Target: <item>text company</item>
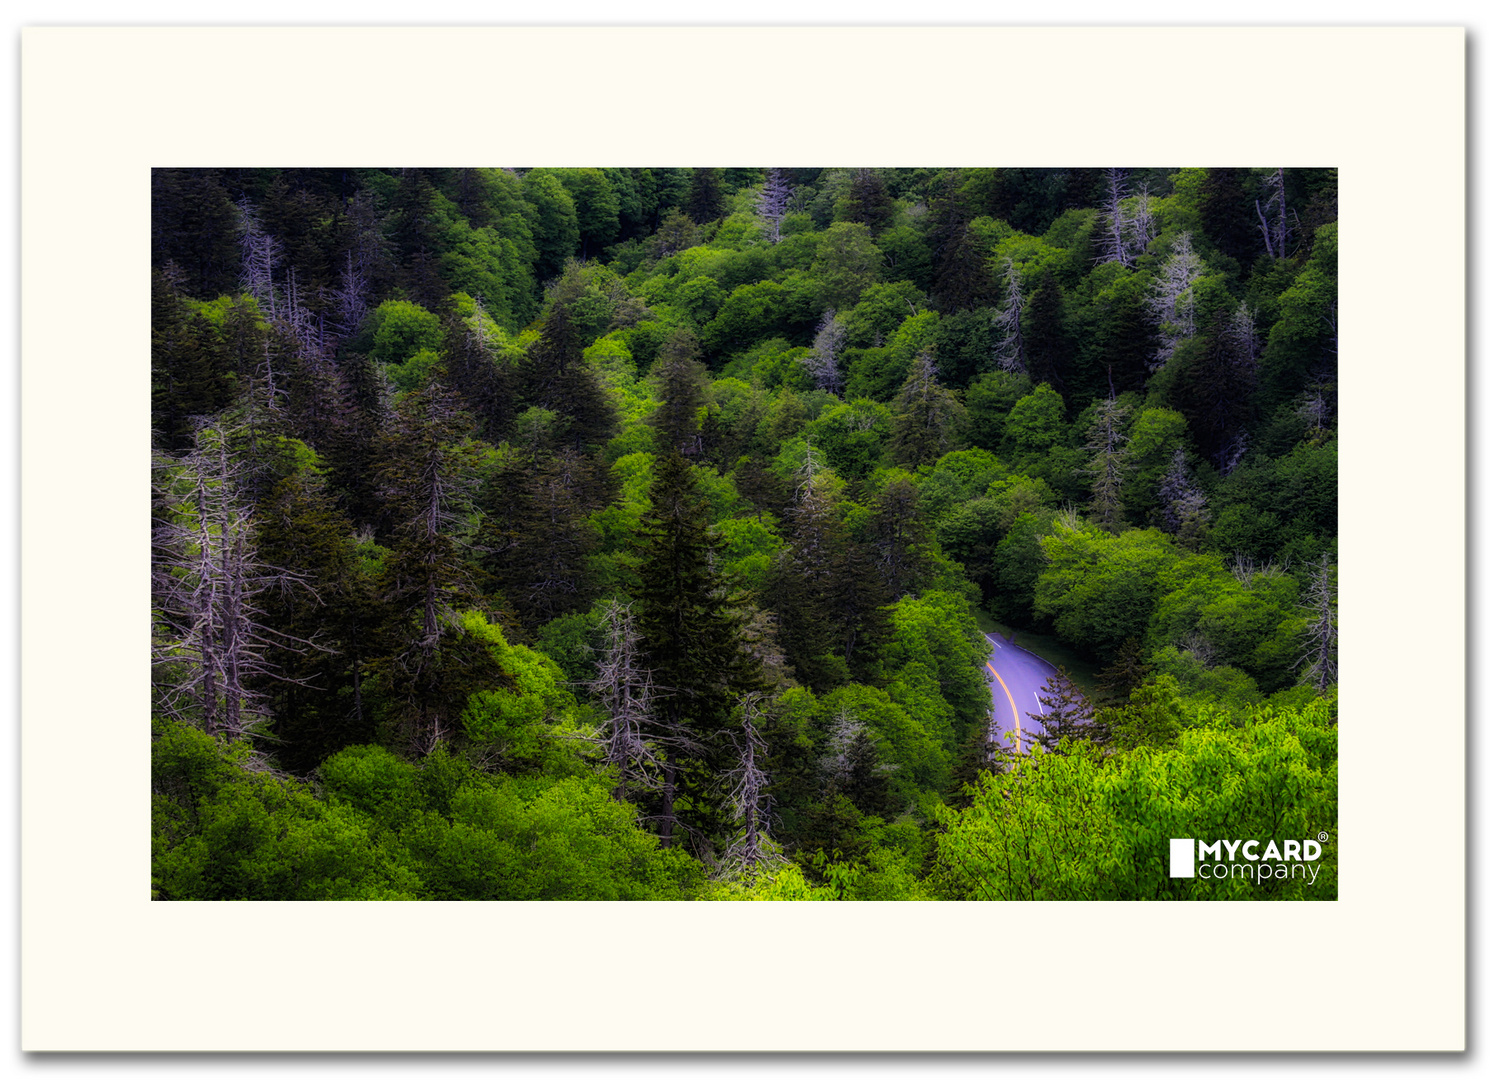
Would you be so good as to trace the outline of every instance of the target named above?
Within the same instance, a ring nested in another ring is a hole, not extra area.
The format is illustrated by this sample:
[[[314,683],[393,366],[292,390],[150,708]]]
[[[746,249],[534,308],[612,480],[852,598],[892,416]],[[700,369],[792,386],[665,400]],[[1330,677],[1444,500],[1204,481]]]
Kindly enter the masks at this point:
[[[1279,844],[1274,840],[1266,841],[1264,848],[1259,840],[1216,840],[1210,843],[1200,839],[1170,838],[1170,878],[1248,878],[1258,883],[1300,877],[1314,884],[1321,868],[1313,865],[1322,854],[1321,841],[1328,839],[1326,833],[1320,833],[1318,839],[1284,840]]]

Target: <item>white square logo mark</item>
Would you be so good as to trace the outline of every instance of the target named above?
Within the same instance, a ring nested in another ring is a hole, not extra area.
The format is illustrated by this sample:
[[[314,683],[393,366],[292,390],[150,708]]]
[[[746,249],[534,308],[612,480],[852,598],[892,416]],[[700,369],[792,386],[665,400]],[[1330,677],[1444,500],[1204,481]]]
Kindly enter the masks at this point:
[[[1170,877],[1177,878],[1195,878],[1195,852],[1193,840],[1173,838],[1169,840],[1170,846]]]

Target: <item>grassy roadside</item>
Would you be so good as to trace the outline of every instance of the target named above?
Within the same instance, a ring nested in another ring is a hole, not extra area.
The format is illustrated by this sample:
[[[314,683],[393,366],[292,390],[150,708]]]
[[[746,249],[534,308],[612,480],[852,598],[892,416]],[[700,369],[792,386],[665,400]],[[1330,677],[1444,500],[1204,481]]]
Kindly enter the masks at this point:
[[[1092,664],[1056,638],[1026,630],[1015,629],[995,619],[983,609],[976,607],[975,614],[978,626],[983,633],[998,634],[1017,645],[1037,655],[1057,667],[1064,668],[1084,693],[1093,700],[1096,694],[1096,679],[1098,671]]]

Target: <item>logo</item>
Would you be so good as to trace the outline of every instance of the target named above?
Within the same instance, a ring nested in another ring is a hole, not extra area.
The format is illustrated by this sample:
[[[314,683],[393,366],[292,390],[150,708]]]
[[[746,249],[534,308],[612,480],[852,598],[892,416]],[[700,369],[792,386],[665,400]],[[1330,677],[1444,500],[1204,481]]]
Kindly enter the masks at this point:
[[[1315,865],[1321,857],[1323,843],[1328,840],[1327,832],[1320,832],[1315,839],[1287,839],[1282,841],[1236,840],[1206,840],[1190,838],[1172,838],[1169,842],[1169,876],[1173,878],[1247,878],[1259,884],[1275,880],[1302,878],[1310,884],[1315,882],[1321,867]]]

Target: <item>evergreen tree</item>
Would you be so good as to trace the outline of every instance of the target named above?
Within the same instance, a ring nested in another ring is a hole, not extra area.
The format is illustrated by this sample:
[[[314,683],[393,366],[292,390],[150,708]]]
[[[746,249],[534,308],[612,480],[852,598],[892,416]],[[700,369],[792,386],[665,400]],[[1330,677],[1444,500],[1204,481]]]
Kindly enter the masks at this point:
[[[382,448],[380,478],[395,526],[392,549],[384,564],[380,591],[384,609],[381,655],[373,665],[387,704],[391,735],[414,752],[425,754],[457,734],[456,723],[469,695],[477,689],[501,684],[505,678],[483,644],[465,639],[460,612],[477,601],[477,591],[466,557],[464,530],[474,480],[471,447],[464,441],[471,424],[446,388],[435,382],[400,398]]]
[[[461,399],[465,407],[478,422],[478,431],[485,440],[496,445],[507,437],[514,422],[516,382],[514,367],[493,357],[482,329],[484,313],[480,303],[472,320],[448,318],[443,325],[445,382]]]
[[[952,766],[950,783],[945,792],[946,804],[956,809],[963,809],[972,805],[974,798],[973,792],[984,774],[1005,770],[1008,752],[995,738],[990,725],[979,725],[972,728],[966,737]]]
[[[1127,438],[1123,432],[1128,410],[1114,399],[1099,402],[1090,431],[1090,437],[1085,449],[1090,455],[1086,471],[1091,477],[1091,516],[1100,527],[1113,534],[1119,533],[1124,526],[1124,513],[1121,498],[1125,477],[1131,466],[1126,454]]]
[[[156,445],[178,453],[191,447],[198,419],[218,412],[232,402],[235,384],[224,351],[219,347],[211,327],[199,316],[191,312],[166,276],[157,270],[152,277],[151,375],[152,405],[151,425]]]
[[[703,449],[700,415],[706,400],[707,372],[698,360],[699,346],[694,334],[685,328],[674,332],[661,348],[655,371],[655,381],[661,404],[647,420],[653,429],[653,440],[660,453],[676,452],[691,458],[699,456]]]
[[[1050,269],[1045,268],[1038,286],[1023,308],[1023,347],[1024,361],[1034,383],[1048,383],[1061,394],[1065,394],[1065,374],[1073,346],[1064,324],[1064,300],[1062,290]]]
[[[1002,371],[1014,374],[1027,374],[1029,370],[1026,349],[1023,338],[1023,300],[1020,277],[1014,267],[1013,261],[1008,257],[1004,264],[1003,274],[1006,285],[1005,304],[997,318],[998,342],[996,352],[996,365]]]
[[[1147,296],[1139,278],[1134,277],[1120,282],[1102,302],[1100,325],[1095,341],[1095,370],[1091,370],[1086,385],[1078,388],[1080,401],[1100,396],[1115,397],[1125,392],[1144,388],[1156,350],[1154,323],[1149,309]]]
[[[1210,517],[1205,493],[1189,478],[1185,451],[1179,447],[1174,453],[1171,464],[1158,489],[1158,498],[1161,505],[1159,525],[1164,531],[1176,537],[1187,547],[1195,549],[1207,527]]]
[[[894,418],[891,439],[891,453],[896,463],[911,468],[932,463],[958,446],[964,419],[964,409],[954,394],[939,383],[931,354],[924,352],[917,357],[894,403]]]
[[[1037,732],[1028,735],[1029,741],[1039,743],[1047,752],[1063,752],[1065,741],[1085,741],[1096,744],[1103,744],[1109,741],[1109,730],[1097,716],[1090,702],[1064,669],[1060,668],[1045,682],[1043,691],[1038,696],[1042,712],[1028,714],[1030,719],[1037,721]]]
[[[437,194],[427,170],[408,168],[401,170],[394,200],[390,239],[399,282],[410,299],[430,311],[440,311],[445,307],[450,290],[438,272],[442,243],[437,234],[435,203]]]
[[[725,199],[721,185],[720,170],[715,168],[695,168],[692,174],[689,190],[683,209],[694,222],[705,224],[719,219],[725,211]]]
[[[880,234],[890,223],[896,212],[894,201],[888,193],[882,178],[877,170],[863,168],[855,170],[849,191],[844,200],[841,219],[867,225],[874,234]]]
[[[393,520],[381,494],[378,476],[378,458],[380,447],[385,445],[384,433],[392,415],[393,392],[383,368],[359,353],[344,358],[340,368],[341,403],[325,448],[325,458],[331,469],[331,484],[343,494],[344,506],[356,528],[370,530],[387,539],[393,527]]]
[[[745,602],[721,576],[719,542],[710,528],[710,513],[695,471],[680,448],[694,445],[692,403],[701,390],[696,363],[689,355],[689,340],[677,339],[672,354],[665,358],[660,381],[666,400],[654,417],[655,467],[648,510],[641,522],[635,548],[638,561],[637,618],[644,652],[655,690],[649,737],[660,749],[661,780],[653,811],[664,846],[674,844],[677,828],[684,827],[697,850],[708,850],[724,835],[729,817],[725,782],[733,756],[730,729],[737,700],[756,687],[756,674],[744,640]]]
[[[331,754],[347,746],[373,741],[372,715],[363,702],[363,668],[373,648],[378,612],[371,580],[358,571],[350,523],[315,474],[301,470],[278,481],[258,507],[256,543],[261,557],[274,565],[295,568],[305,587],[268,591],[262,601],[265,624],[277,633],[265,657],[285,678],[265,681],[260,688],[272,714],[276,756],[283,766],[297,772],[309,771]]]
[[[151,173],[151,265],[160,272],[173,265],[178,276],[177,287],[184,295],[200,299],[209,299],[232,292],[238,271],[236,236],[238,220],[220,169],[157,169]]]
[[[1233,259],[1242,267],[1249,267],[1258,256],[1259,236],[1254,226],[1252,202],[1246,192],[1245,185],[1249,170],[1237,167],[1208,169],[1202,187],[1203,198],[1198,213],[1204,233],[1220,252]]]
[[[589,608],[597,592],[590,560],[599,548],[599,538],[588,517],[608,503],[613,490],[599,462],[564,446],[557,452],[541,452],[527,462],[512,462],[485,486],[480,501],[484,517],[479,540],[482,565],[522,623],[532,630],[558,617]]]
[[[659,759],[644,738],[651,728],[654,697],[653,677],[644,662],[641,635],[630,605],[611,600],[604,609],[603,620],[604,642],[599,653],[590,689],[593,698],[602,708],[606,717],[603,734],[605,763],[617,771],[618,782],[613,792],[615,798],[636,797],[643,789],[658,787]]]
[[[886,588],[871,552],[848,536],[829,494],[825,477],[813,474],[811,463],[795,504],[787,512],[788,547],[781,553],[770,576],[767,591],[770,604],[781,618],[783,646],[799,680],[821,693],[869,672],[869,668],[887,633]]]
[[[827,752],[819,764],[825,779],[825,796],[827,801],[843,795],[863,814],[878,815],[887,812],[890,789],[887,778],[892,769],[882,763],[875,743],[866,725],[847,707],[843,707],[832,722],[828,740]]]
[[[1122,705],[1129,701],[1132,692],[1142,686],[1151,672],[1151,666],[1145,663],[1139,638],[1132,636],[1125,641],[1117,652],[1114,662],[1100,673],[1097,679],[1097,686],[1102,691],[1104,704],[1110,707]]]
[[[770,777],[765,768],[768,757],[768,748],[762,731],[764,716],[760,695],[750,694],[743,698],[740,708],[740,730],[732,738],[738,761],[728,777],[730,806],[736,831],[721,858],[721,877],[741,878],[749,884],[765,871],[784,861],[770,833],[771,810]]]
[[[168,458],[158,460],[154,495],[158,502],[153,549],[152,583],[153,663],[156,672],[154,710],[233,740],[261,726],[269,714],[261,685],[269,677],[284,677],[267,658],[268,647],[289,642],[264,621],[263,598],[273,588],[284,590],[304,587],[304,581],[293,571],[268,565],[256,550],[253,511],[238,482],[245,469],[230,451],[231,432],[222,426],[203,423],[197,432],[193,449],[178,462]]]
[[[521,377],[522,396],[526,402],[565,417],[566,422],[559,434],[560,442],[584,454],[604,445],[615,433],[617,422],[615,409],[582,356],[583,344],[575,328],[570,305],[561,303],[553,307],[542,328],[540,337],[527,354]]]
[[[873,504],[868,530],[876,556],[877,571],[885,583],[887,596],[894,600],[917,590],[928,574],[929,566],[927,527],[920,509],[918,488],[909,480],[900,478],[889,483]]]
[[[1251,312],[1243,302],[1232,312],[1218,312],[1195,348],[1189,350],[1173,394],[1201,453],[1223,468],[1237,440],[1243,435],[1251,417],[1251,404],[1259,369],[1259,343]]]

